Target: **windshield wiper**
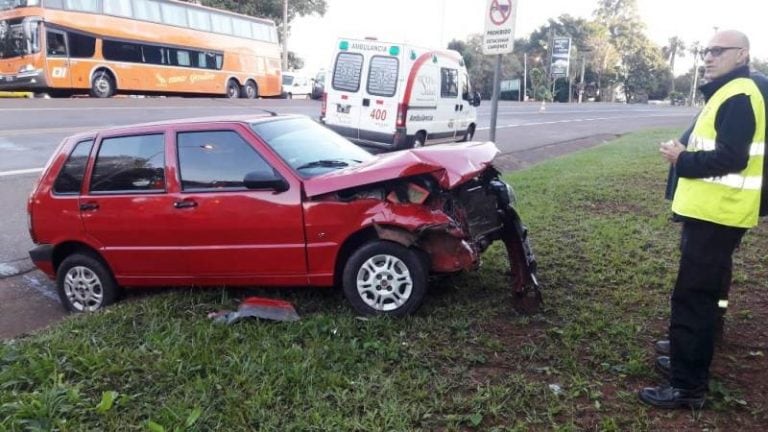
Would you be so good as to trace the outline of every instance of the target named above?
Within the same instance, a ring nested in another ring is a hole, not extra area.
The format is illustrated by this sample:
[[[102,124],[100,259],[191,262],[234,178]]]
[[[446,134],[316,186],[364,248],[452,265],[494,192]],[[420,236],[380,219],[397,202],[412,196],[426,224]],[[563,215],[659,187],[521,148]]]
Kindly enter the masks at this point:
[[[343,160],[337,159],[325,159],[306,163],[296,168],[298,170],[313,168],[323,167],[332,168],[341,168],[346,167],[350,165],[349,163]],[[359,163],[362,161],[354,160],[350,160],[355,163]]]

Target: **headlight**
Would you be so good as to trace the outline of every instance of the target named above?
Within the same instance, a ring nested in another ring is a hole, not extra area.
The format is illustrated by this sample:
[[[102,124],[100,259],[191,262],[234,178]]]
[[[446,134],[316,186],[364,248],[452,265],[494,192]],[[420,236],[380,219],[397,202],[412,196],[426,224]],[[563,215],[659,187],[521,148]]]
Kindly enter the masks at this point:
[[[34,66],[31,64],[27,64],[19,69],[19,73],[23,73],[27,72],[34,71]]]
[[[516,196],[513,187],[499,179],[494,179],[489,182],[490,189],[494,192],[498,199],[500,208],[505,208],[508,206],[516,206]]]

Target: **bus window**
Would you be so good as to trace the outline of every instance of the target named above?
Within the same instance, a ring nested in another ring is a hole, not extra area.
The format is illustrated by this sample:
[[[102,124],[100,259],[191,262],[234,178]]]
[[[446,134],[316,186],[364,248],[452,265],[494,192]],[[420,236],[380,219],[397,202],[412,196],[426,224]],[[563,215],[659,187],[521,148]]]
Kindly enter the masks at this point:
[[[155,64],[163,64],[163,55],[162,50],[160,47],[148,45],[142,45],[142,52],[144,63]]]
[[[103,40],[103,54],[105,59],[127,62],[135,62],[139,63],[142,62],[142,57],[140,47],[139,45],[125,42],[107,40]]]
[[[206,11],[201,11],[189,9],[188,12],[188,19],[190,28],[206,31],[211,31],[211,20],[210,13]]]
[[[65,35],[63,33],[48,31],[46,32],[47,44],[47,54],[50,56],[65,56],[67,55],[65,39]]]
[[[130,1],[122,0],[102,0],[103,2],[104,13],[117,16],[128,17],[132,17],[132,4]]]
[[[99,0],[65,0],[66,8],[70,10],[90,12],[100,12],[99,4]]]
[[[212,13],[211,15],[212,19],[212,30],[215,32],[227,34],[233,34],[232,25],[232,21],[230,17],[224,15]]]
[[[134,17],[138,19],[156,22],[162,22],[160,9],[160,5],[158,2],[150,0],[134,0]]]
[[[69,42],[69,56],[75,58],[93,58],[95,51],[95,44],[96,40],[94,37],[76,33],[68,32],[67,34]]]
[[[161,8],[163,20],[164,23],[177,26],[186,27],[187,25],[187,16],[185,8],[180,6],[166,3],[162,3]]]

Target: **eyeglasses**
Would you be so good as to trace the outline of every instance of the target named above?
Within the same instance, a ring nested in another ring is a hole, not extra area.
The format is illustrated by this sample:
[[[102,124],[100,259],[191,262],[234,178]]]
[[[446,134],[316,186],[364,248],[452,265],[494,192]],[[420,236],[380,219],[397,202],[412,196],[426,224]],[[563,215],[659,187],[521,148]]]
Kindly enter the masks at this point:
[[[727,50],[736,49],[744,49],[741,47],[725,47],[715,46],[711,47],[705,48],[699,52],[700,55],[703,61],[707,54],[711,54],[713,58],[714,57],[718,57]]]

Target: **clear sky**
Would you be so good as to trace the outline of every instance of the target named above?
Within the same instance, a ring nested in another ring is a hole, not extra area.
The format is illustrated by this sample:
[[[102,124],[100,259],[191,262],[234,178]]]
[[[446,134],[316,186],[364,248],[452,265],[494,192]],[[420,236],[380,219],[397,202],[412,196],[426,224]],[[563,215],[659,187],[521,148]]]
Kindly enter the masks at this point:
[[[320,68],[326,68],[330,61],[337,37],[361,38],[374,36],[380,40],[413,44],[430,48],[444,48],[451,39],[465,40],[470,33],[482,33],[487,0],[327,0],[328,10],[324,17],[302,17],[292,21],[292,31],[288,39],[288,47],[305,60],[305,73],[312,75]],[[638,11],[646,26],[646,36],[661,46],[671,37],[677,35],[687,44],[697,40],[705,45],[717,27],[721,29],[733,28],[745,32],[752,43],[752,58],[768,59],[768,15],[756,8],[765,0],[729,0],[725,1],[703,0],[637,0]],[[548,18],[567,13],[576,17],[591,18],[598,0],[518,0],[515,37],[526,36],[539,27],[546,24]],[[692,58],[689,54],[677,60],[676,74],[683,73],[692,66]]]

